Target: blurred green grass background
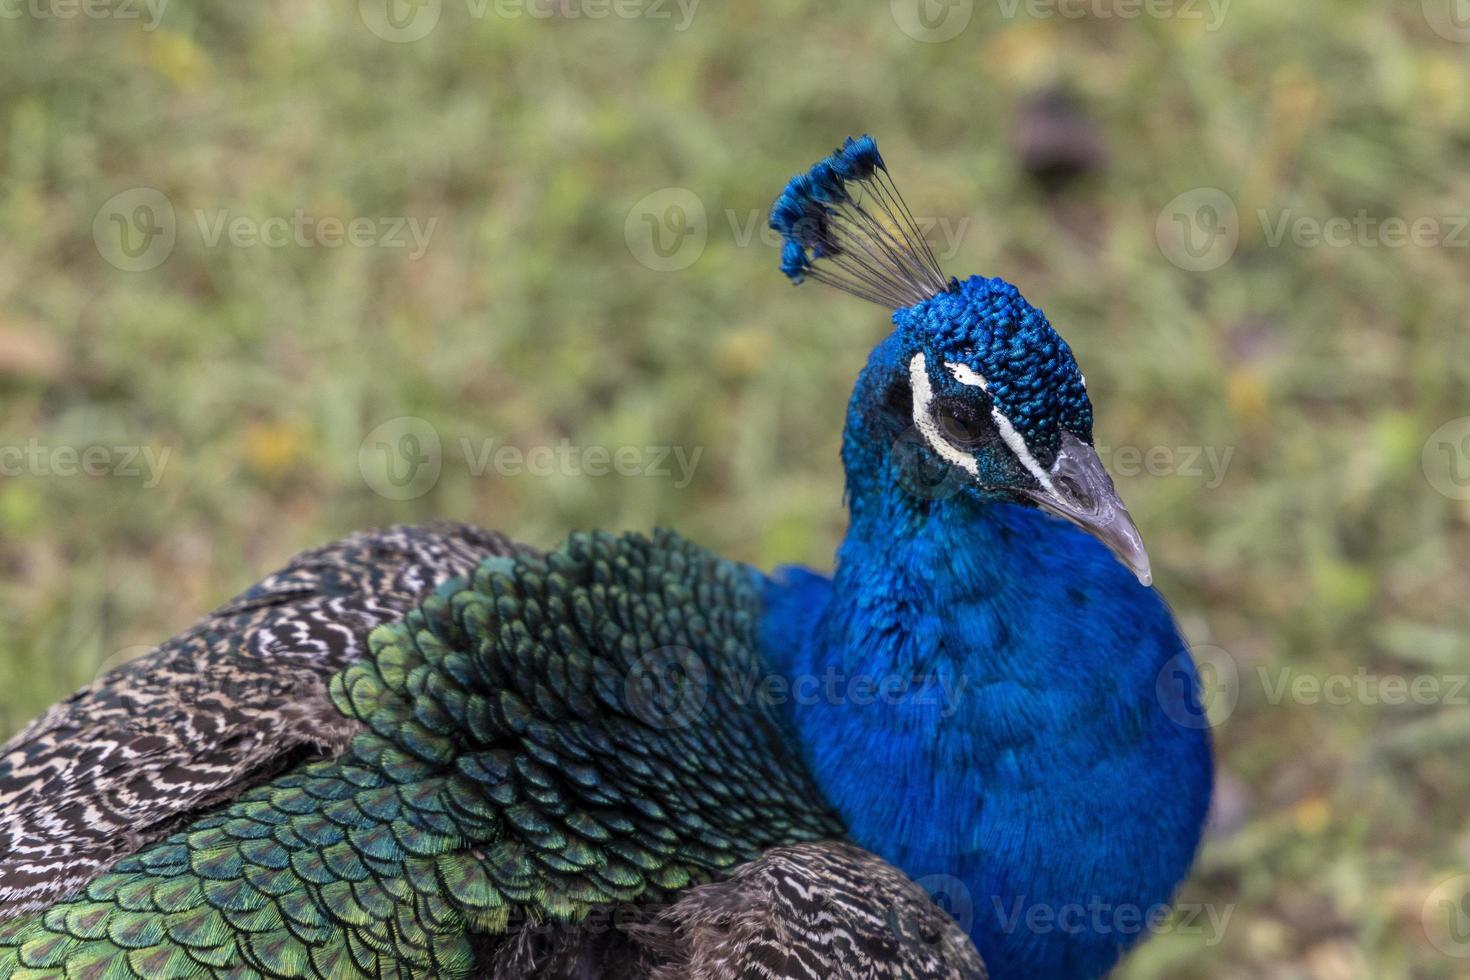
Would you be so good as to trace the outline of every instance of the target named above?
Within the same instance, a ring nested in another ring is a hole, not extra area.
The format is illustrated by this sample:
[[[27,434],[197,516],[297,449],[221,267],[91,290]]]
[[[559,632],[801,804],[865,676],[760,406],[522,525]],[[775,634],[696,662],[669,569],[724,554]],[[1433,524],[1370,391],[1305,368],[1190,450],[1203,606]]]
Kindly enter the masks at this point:
[[[1440,425],[1470,413],[1465,242],[1395,246],[1365,235],[1344,246],[1272,240],[1281,217],[1432,217],[1446,236],[1470,209],[1470,46],[1449,40],[1431,2],[1176,3],[1160,16],[1103,16],[1138,7],[1101,2],[1080,18],[1041,2],[914,4],[667,4],[636,17],[531,17],[524,7],[444,0],[426,37],[395,42],[371,3],[168,4],[155,22],[141,4],[94,18],[31,0],[0,19],[0,442],[43,453],[0,477],[0,731],[173,632],[300,550],[361,527],[442,517],[478,522],[548,546],[572,528],[673,526],[734,558],[828,566],[843,525],[837,444],[847,389],[886,321],[879,310],[817,288],[791,290],[759,228],[783,180],[851,133],[874,133],[914,210],[963,228],[946,270],[1008,277],[1049,313],[1087,371],[1101,445],[1173,454],[1116,474],[1188,636],[1227,666],[1215,711],[1222,780],[1217,827],[1182,898],[1230,915],[1223,930],[1175,928],[1143,947],[1122,977],[1441,978],[1470,976],[1470,964],[1425,940],[1435,886],[1470,869],[1470,709],[1449,690],[1469,669],[1470,506],[1436,490],[1420,459]],[[517,446],[675,446],[703,451],[688,487],[661,475],[474,475],[458,440]],[[433,221],[427,249],[208,243],[219,217],[290,217]],[[443,441],[443,473],[429,492],[400,502],[374,492],[359,463],[366,435],[403,415],[425,419]],[[1106,155],[1058,188],[1029,174],[1017,138],[1039,94],[1065,90]],[[129,272],[105,260],[114,195],[153,187],[172,209],[177,242],[157,268]],[[1221,265],[1200,271],[1168,243],[1179,197],[1219,189],[1237,211],[1240,243]],[[1272,694],[1281,679],[1357,676],[1434,679],[1442,695],[1405,704],[1358,694],[1342,705]],[[95,447],[117,468],[130,446],[169,454],[159,477],[56,475],[56,447]],[[689,194],[704,213],[705,239],[649,261],[651,240],[690,220]],[[1184,465],[1193,446],[1231,456],[1220,480]],[[947,17],[966,17],[956,37],[932,44],[920,35]]]

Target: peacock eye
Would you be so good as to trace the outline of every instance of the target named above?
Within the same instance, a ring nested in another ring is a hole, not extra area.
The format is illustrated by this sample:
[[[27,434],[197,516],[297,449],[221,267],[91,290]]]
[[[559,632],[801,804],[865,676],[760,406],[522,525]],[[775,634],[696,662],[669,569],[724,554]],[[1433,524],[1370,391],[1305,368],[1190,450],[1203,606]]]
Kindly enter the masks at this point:
[[[953,398],[943,398],[936,401],[933,408],[934,418],[944,438],[957,448],[972,449],[988,441],[993,433],[988,417],[983,417],[970,402]]]

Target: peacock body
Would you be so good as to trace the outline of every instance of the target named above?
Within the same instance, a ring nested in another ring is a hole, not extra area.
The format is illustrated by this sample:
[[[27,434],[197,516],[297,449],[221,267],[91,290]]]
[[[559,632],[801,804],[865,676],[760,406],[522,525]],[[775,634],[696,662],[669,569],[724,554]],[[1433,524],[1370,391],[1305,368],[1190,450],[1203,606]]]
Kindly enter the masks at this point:
[[[59,704],[0,751],[0,977],[396,976],[699,977],[1100,977],[1141,934],[1117,926],[1167,904],[1194,857],[1211,788],[1210,744],[1194,717],[1194,670],[1167,607],[1152,589],[1143,544],[1092,448],[1092,407],[1073,355],[1042,314],[1002,280],[943,277],[869,138],[860,139],[792,181],[771,215],[791,278],[820,280],[894,309],[895,331],[874,350],[850,401],[843,448],[851,522],[832,577],[797,568],[763,576],[662,531],[651,538],[581,533],[546,555],[470,529],[396,530],[345,542],[259,586],[190,633]],[[946,896],[947,916],[910,879]],[[1068,915],[1104,907],[1113,917]]]

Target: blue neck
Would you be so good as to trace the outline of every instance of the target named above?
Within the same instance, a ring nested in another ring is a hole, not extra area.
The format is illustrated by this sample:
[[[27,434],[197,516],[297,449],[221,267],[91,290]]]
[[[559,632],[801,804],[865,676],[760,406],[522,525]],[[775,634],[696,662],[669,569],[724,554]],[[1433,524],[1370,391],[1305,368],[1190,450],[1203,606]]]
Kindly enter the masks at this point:
[[[792,569],[769,585],[762,641],[778,670],[792,678],[791,717],[815,777],[848,825],[853,839],[948,896],[949,908],[970,931],[995,980],[1017,977],[1081,978],[1104,975],[1139,934],[1138,920],[1168,901],[1193,860],[1213,781],[1208,739],[1192,698],[1193,670],[1166,605],[1089,536],[1026,507],[980,502],[962,494],[917,513],[886,495],[857,494],[834,580]]]

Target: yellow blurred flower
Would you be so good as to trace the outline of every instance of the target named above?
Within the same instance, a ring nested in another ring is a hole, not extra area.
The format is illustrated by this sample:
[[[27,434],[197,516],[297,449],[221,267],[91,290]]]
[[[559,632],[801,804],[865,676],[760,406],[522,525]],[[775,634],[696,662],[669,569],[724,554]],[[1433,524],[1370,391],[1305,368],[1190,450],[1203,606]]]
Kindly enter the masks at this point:
[[[296,467],[306,455],[308,439],[300,429],[285,423],[269,423],[253,422],[247,426],[244,438],[244,462],[251,473],[268,480],[279,480]]]
[[[182,88],[195,88],[209,80],[212,66],[208,54],[190,38],[182,34],[165,30],[159,30],[145,34],[146,42],[145,60],[149,66]]]

